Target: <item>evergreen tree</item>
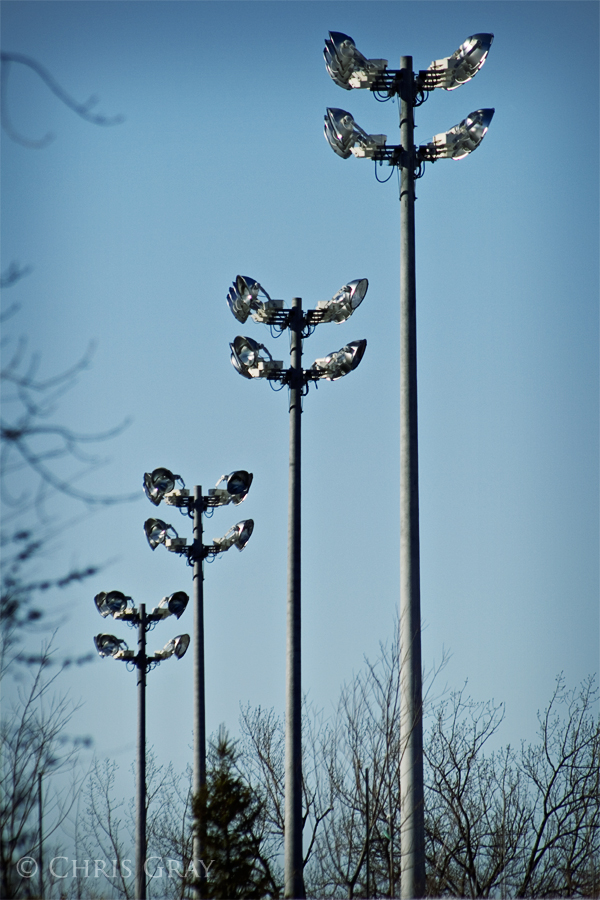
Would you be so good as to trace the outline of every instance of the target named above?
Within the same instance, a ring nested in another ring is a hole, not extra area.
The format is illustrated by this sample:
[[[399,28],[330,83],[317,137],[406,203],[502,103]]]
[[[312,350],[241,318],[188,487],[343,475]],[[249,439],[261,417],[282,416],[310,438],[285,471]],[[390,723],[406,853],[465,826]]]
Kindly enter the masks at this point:
[[[237,765],[239,754],[235,742],[230,739],[225,728],[221,725],[216,743],[210,745],[207,771],[207,787],[204,818],[205,832],[203,858],[209,868],[208,878],[202,896],[226,900],[277,897],[279,892],[263,850],[264,803],[251,790],[239,772]],[[198,798],[194,801],[203,805],[202,799]]]

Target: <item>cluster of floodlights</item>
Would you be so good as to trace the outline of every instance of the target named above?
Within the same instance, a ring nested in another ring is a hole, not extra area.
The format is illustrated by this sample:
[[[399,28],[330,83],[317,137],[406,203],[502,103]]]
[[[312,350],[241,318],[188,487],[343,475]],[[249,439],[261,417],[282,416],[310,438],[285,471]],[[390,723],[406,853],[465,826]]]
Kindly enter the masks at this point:
[[[367,59],[358,51],[352,38],[340,32],[331,32],[324,51],[326,68],[335,83],[346,90],[365,88],[375,92],[386,92],[388,98],[400,93],[402,70],[389,70],[387,59]],[[470,36],[450,57],[433,61],[427,69],[419,71],[414,77],[413,92],[413,106],[423,102],[430,91],[435,89],[454,90],[469,81],[483,66],[493,41],[493,35],[483,33]],[[387,146],[387,136],[383,134],[367,134],[354,120],[350,112],[337,108],[328,108],[325,117],[325,137],[336,154],[343,158],[355,157],[386,161],[391,165],[399,165],[403,148],[399,146]],[[487,108],[473,111],[457,125],[445,132],[435,135],[429,143],[419,146],[415,154],[415,166],[443,158],[462,159],[478,147],[487,132],[495,109]]]
[[[244,549],[253,531],[254,523],[252,519],[240,521],[230,529],[223,537],[214,539],[212,545],[197,547],[193,544],[188,547],[186,538],[181,538],[173,526],[157,518],[149,518],[144,524],[145,535],[152,550],[162,544],[170,551],[185,555],[190,563],[221,553],[235,545],[239,551]],[[164,467],[160,467],[144,475],[144,490],[149,500],[157,507],[163,499],[166,504],[185,510],[189,515],[193,515],[194,499],[186,488],[182,478]],[[227,475],[223,475],[217,482],[215,488],[209,490],[208,496],[202,497],[202,511],[232,503],[236,506],[246,498],[254,476],[244,470],[237,470]],[[182,486],[175,489],[178,483]]]
[[[133,605],[132,599],[119,591],[99,592],[94,599],[97,610],[105,618],[110,615],[114,618],[135,627],[147,629],[155,623],[171,615],[179,619],[185,610],[189,599],[187,594],[181,591],[176,592],[162,599],[158,606],[149,613],[143,613]],[[129,648],[125,641],[111,634],[101,633],[93,638],[97,652],[102,657],[110,657],[132,664],[136,667],[147,669],[172,656],[181,659],[187,650],[190,642],[189,634],[180,634],[168,641],[163,648],[152,655],[142,655]]]
[[[235,318],[243,324],[250,316],[254,321],[275,327],[280,333],[291,324],[292,310],[284,308],[284,301],[272,299],[263,287],[252,278],[238,275],[227,296],[228,305]],[[264,378],[284,384],[289,382],[291,370],[283,368],[283,361],[275,360],[265,345],[248,336],[237,336],[230,345],[232,366],[245,378]],[[368,288],[368,280],[364,278],[352,281],[340,288],[330,300],[317,302],[317,308],[303,312],[302,327],[303,336],[307,336],[317,324],[332,322],[340,324],[348,319],[363,301]],[[303,370],[303,384],[324,379],[333,381],[347,374],[358,366],[364,354],[367,343],[365,339],[348,343],[340,349],[314,362],[310,369]]]

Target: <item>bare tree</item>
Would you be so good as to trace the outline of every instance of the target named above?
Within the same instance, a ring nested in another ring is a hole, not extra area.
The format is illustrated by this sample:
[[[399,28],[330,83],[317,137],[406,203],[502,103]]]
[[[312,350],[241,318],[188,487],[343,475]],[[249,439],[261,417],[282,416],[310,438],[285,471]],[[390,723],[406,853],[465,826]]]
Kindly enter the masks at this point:
[[[589,679],[576,690],[567,691],[562,676],[544,713],[540,715],[538,741],[515,752],[511,747],[485,755],[484,746],[501,725],[502,709],[491,704],[475,704],[460,692],[439,706],[426,750],[428,779],[427,792],[428,889],[431,895],[486,897],[499,893],[508,897],[597,896],[600,880],[600,724],[594,707],[597,700],[593,679]]]
[[[546,710],[539,717],[539,736],[532,744],[491,750],[497,744],[504,715],[503,705],[473,701],[465,690],[428,699],[425,711],[425,790],[427,896],[497,897],[598,896],[600,885],[600,726],[594,680],[589,679],[576,690],[567,690],[561,677]],[[309,897],[387,897],[400,896],[400,823],[399,652],[397,640],[344,687],[332,721],[304,716],[305,810],[312,809],[312,827],[305,835],[305,881]],[[241,724],[245,737],[244,771],[254,790],[265,799],[268,811],[267,823],[274,850],[281,849],[283,838],[283,724],[272,711],[244,709]],[[366,787],[367,769],[369,776],[368,811]]]
[[[394,867],[390,873],[390,846],[399,830],[399,772],[400,762],[399,709],[400,691],[398,643],[389,651],[383,648],[377,664],[366,662],[365,669],[343,688],[333,724],[321,737],[320,749],[326,773],[328,801],[332,811],[319,835],[310,880],[313,889],[321,896],[375,896],[398,877]],[[369,780],[369,829],[367,834],[367,772]],[[370,885],[367,890],[367,854],[369,858]]]
[[[284,779],[285,725],[283,719],[275,715],[274,710],[252,709],[248,706],[242,710],[240,718],[243,751],[240,757],[239,767],[252,792],[260,799],[264,812],[260,820],[260,838],[263,849],[263,864],[269,875],[272,896],[282,895],[284,882],[281,861],[284,843]],[[310,862],[315,851],[321,824],[331,811],[324,783],[325,773],[320,754],[320,736],[328,730],[321,715],[305,699],[303,705],[303,762],[302,785],[304,844],[304,878],[310,878]]]
[[[0,770],[2,787],[0,795],[0,892],[4,899],[29,895],[31,885],[26,869],[24,878],[16,865],[21,857],[31,857],[41,870],[42,846],[39,827],[40,816],[43,812],[43,842],[47,842],[63,827],[73,806],[78,782],[74,767],[79,747],[90,743],[88,738],[70,738],[65,731],[76,708],[65,696],[56,696],[55,681],[58,673],[48,678],[46,671],[52,655],[49,641],[44,647],[37,668],[28,674],[28,683],[22,686],[18,696],[10,706],[5,705],[0,728]],[[68,787],[55,787],[57,776],[70,776]],[[44,787],[40,812],[40,791]]]
[[[519,772],[528,784],[530,797],[529,832],[519,880],[515,885],[517,897],[537,897],[554,895],[598,897],[600,890],[600,718],[597,711],[598,692],[594,679],[590,677],[577,689],[567,690],[564,679],[560,675],[548,708],[539,716],[539,739],[535,745],[522,748],[519,759]]]
[[[496,734],[504,715],[503,707],[488,703],[476,703],[468,698],[464,689],[442,701],[436,709],[425,749],[427,786],[426,827],[426,846],[428,893],[433,896],[451,895],[472,897],[489,896],[491,890],[499,885],[505,886],[507,876],[516,868],[527,829],[526,788],[515,763],[514,753],[509,749],[485,757],[485,744]]]
[[[133,798],[123,799],[117,792],[118,765],[112,760],[94,762],[86,784],[84,807],[79,811],[75,826],[75,844],[82,858],[99,859],[109,866],[101,871],[99,879],[76,878],[68,885],[71,894],[81,900],[94,900],[96,894],[101,897],[109,896],[133,900],[135,893],[134,867],[135,853],[135,804]],[[178,774],[171,763],[167,767],[158,765],[153,753],[149,750],[146,763],[148,897],[164,900],[183,900],[192,896],[190,870],[192,855],[191,770]],[[135,771],[132,766],[132,784],[135,779]]]

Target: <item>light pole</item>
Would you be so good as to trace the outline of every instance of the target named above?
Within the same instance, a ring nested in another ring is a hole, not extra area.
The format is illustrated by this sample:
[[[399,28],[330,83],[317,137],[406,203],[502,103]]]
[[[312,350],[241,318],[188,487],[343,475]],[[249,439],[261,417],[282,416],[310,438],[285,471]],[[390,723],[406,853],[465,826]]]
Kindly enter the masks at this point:
[[[131,598],[118,591],[98,593],[95,598],[96,607],[103,617],[110,615],[138,629],[138,652],[129,649],[124,641],[112,635],[103,633],[97,635],[94,640],[98,654],[102,657],[113,657],[137,669],[138,705],[137,738],[136,823],[136,856],[135,879],[136,900],[146,900],[146,711],[146,674],[163,660],[174,655],[178,659],[182,658],[191,642],[188,634],[181,634],[172,639],[159,651],[152,655],[146,654],[146,634],[157,622],[170,615],[181,616],[187,605],[189,597],[182,591],[163,598],[158,607],[148,614],[144,603],[137,608],[133,607]]]
[[[386,99],[398,95],[400,103],[400,146],[387,146],[387,135],[369,135],[355,123],[350,113],[336,108],[329,108],[325,117],[325,136],[335,153],[343,158],[360,157],[399,167],[401,173],[400,282],[401,375],[400,382],[400,558],[401,746],[400,775],[401,791],[401,895],[406,899],[425,897],[425,864],[420,581],[418,458],[416,304],[414,190],[415,179],[423,174],[424,163],[443,158],[461,159],[479,146],[491,122],[494,109],[478,109],[447,132],[435,135],[431,142],[414,149],[414,108],[424,102],[433,89],[453,90],[470,80],[484,64],[493,40],[492,34],[477,34],[470,37],[450,57],[432,62],[427,70],[413,74],[412,56],[401,56],[400,70],[389,70],[385,59],[366,59],[357,49],[352,38],[340,32],[331,32],[324,51],[327,70],[336,84],[346,89],[367,88]]]
[[[201,486],[195,486],[191,497],[180,476],[162,467],[144,475],[144,491],[153,504],[158,506],[163,499],[169,505],[176,507],[193,519],[193,543],[188,547],[186,538],[180,538],[172,526],[156,518],[147,519],[144,526],[149,546],[154,550],[161,542],[171,551],[186,557],[189,565],[193,566],[193,603],[194,613],[193,634],[194,656],[193,685],[193,734],[193,792],[195,799],[192,863],[196,878],[194,887],[197,898],[202,896],[206,873],[203,860],[205,821],[199,812],[205,802],[206,776],[206,731],[205,698],[203,560],[208,557],[212,558],[234,545],[241,551],[252,534],[254,523],[252,519],[239,522],[221,538],[217,539],[210,545],[204,545],[202,515],[206,510],[232,503],[236,506],[245,499],[253,479],[252,474],[242,469],[221,477],[214,488],[210,489],[207,496],[203,496]],[[175,489],[176,482],[181,483],[181,488]]]
[[[282,362],[274,360],[265,346],[248,337],[237,336],[231,345],[231,360],[238,373],[247,378],[263,378],[288,386],[290,424],[289,472],[288,559],[286,666],[285,798],[285,846],[284,850],[285,898],[305,898],[303,875],[302,816],[301,656],[301,427],[302,397],[307,393],[310,382],[322,379],[336,380],[357,367],[364,353],[367,340],[355,341],[315,362],[309,370],[302,369],[302,342],[318,324],[332,321],[340,323],[349,317],[362,301],[369,286],[366,278],[351,282],[340,289],[331,300],[320,302],[314,310],[303,311],[301,298],[293,297],[291,309],[284,309],[283,301],[271,299],[262,286],[251,278],[238,276],[227,297],[232,314],[243,324],[249,316],[280,334],[288,328],[290,335],[290,369],[284,369]]]

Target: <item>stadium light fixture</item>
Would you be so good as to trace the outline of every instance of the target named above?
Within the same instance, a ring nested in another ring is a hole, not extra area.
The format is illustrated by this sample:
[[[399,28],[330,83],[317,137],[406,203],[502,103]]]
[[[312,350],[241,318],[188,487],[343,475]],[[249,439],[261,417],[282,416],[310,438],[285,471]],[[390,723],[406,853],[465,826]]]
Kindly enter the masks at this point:
[[[324,57],[327,70],[334,82],[339,86],[347,90],[366,88],[370,88],[387,67],[388,61],[384,59],[367,59],[356,47],[354,40],[349,36],[343,33],[329,31],[329,38],[325,42]]]
[[[143,483],[145,493],[148,498],[154,505],[158,506],[164,497],[175,489],[176,482],[180,482],[184,486],[182,480],[179,475],[175,475],[169,470],[163,467],[155,468],[151,473],[145,473]]]
[[[227,301],[231,311],[237,320],[244,324],[250,314],[256,322],[268,322],[273,313],[283,309],[283,301],[272,299],[263,287],[255,280],[247,276],[238,275],[227,296]]]
[[[133,659],[134,655],[134,651],[129,649],[125,641],[110,634],[102,633],[94,636],[94,641],[98,655],[104,658],[111,657],[116,659],[129,660]]]
[[[154,612],[159,612],[165,616],[174,615],[179,619],[187,607],[189,600],[188,594],[182,591],[177,591],[161,600],[158,607]]]
[[[367,342],[365,339],[352,342],[346,345],[338,351],[331,353],[324,358],[318,359],[314,362],[312,368],[319,377],[332,381],[339,379],[353,370],[358,366],[365,352]]]
[[[190,640],[190,636],[187,634],[179,635],[167,642],[162,649],[154,654],[154,658],[161,661],[174,656],[178,659],[181,659],[185,654],[189,646]]]
[[[382,134],[370,135],[359,126],[349,112],[338,108],[327,108],[324,120],[324,134],[331,147],[338,156],[346,159],[352,155],[365,158],[375,158],[384,148],[388,137]]]
[[[254,527],[254,521],[250,519],[241,521],[231,528],[228,531],[223,537],[215,539],[213,543],[219,548],[219,552],[223,552],[235,545],[239,551],[243,550],[252,534]]]
[[[226,505],[232,502],[235,505],[239,505],[246,497],[250,488],[253,479],[253,475],[244,470],[237,470],[228,475],[223,475],[217,482],[215,488],[209,489],[209,497],[214,501],[214,505]],[[225,481],[225,485],[222,489],[218,486]]]
[[[348,283],[338,290],[330,300],[326,301],[319,301],[317,304],[317,310],[322,310],[322,314],[321,323],[331,322],[339,324],[347,320],[358,307],[364,298],[368,288],[368,279],[362,278]]]
[[[494,38],[492,33],[480,33],[468,37],[453,54],[449,57],[433,61],[425,72],[420,74],[422,82],[427,85],[427,89],[440,88],[450,92],[461,86],[473,78],[485,63]]]
[[[168,549],[179,553],[185,546],[187,542],[185,538],[180,538],[173,526],[157,518],[149,518],[144,524],[144,528],[149,546],[154,550],[161,544],[164,544]]]
[[[283,363],[274,360],[266,347],[249,337],[237,336],[230,345],[231,351],[231,361],[234,367],[244,378],[269,378],[282,369]]]
[[[441,158],[462,159],[478,147],[486,134],[495,111],[492,107],[478,110],[471,113],[457,125],[445,132],[435,135],[429,144],[420,146],[418,152],[418,158],[424,161],[434,161]]]
[[[99,592],[94,599],[98,612],[104,617],[110,615],[115,616],[128,608],[130,602],[133,598],[125,596],[121,591],[111,591],[107,592]]]

